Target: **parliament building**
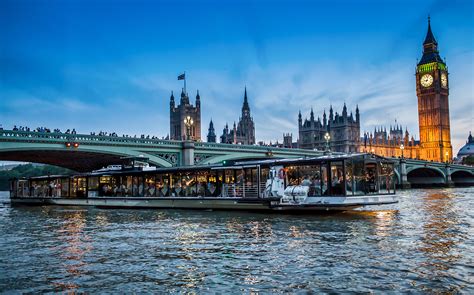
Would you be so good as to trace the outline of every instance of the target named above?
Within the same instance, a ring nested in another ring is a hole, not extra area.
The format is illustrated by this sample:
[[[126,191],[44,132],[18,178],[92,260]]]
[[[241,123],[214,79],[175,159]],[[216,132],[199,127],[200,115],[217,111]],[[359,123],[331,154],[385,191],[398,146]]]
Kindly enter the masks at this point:
[[[325,150],[325,144],[324,135],[327,131],[330,135],[330,147],[332,151],[343,152],[369,152],[388,157],[401,157],[441,162],[452,161],[452,149],[450,133],[449,104],[449,90],[448,71],[446,62],[441,59],[438,49],[438,44],[431,30],[430,18],[428,20],[428,27],[427,34],[423,43],[423,54],[416,68],[416,92],[418,99],[418,112],[420,141],[415,141],[406,128],[404,131],[400,125],[391,126],[388,131],[385,127],[375,128],[373,133],[366,132],[360,138],[360,116],[358,107],[354,118],[352,114],[348,115],[345,104],[341,116],[336,112],[335,116],[331,107],[328,121],[324,112],[322,121],[314,118],[313,110],[311,110],[310,119],[302,120],[301,111],[298,117],[299,138],[298,143],[298,148]]]

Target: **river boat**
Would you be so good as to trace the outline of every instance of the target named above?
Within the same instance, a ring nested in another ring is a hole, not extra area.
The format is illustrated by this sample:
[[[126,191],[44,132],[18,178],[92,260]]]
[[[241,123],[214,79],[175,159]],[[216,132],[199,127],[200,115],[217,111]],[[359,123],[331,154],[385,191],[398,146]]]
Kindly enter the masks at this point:
[[[50,175],[37,177],[12,179],[10,193],[11,204],[15,206],[20,205],[37,205],[92,206],[104,208],[156,208],[195,209],[262,211],[284,212],[333,211],[345,211],[367,206],[374,206],[397,203],[396,186],[393,161],[371,154],[362,153],[358,154],[331,154],[314,157],[291,159],[278,159],[274,158],[225,162],[219,164],[162,168],[124,166],[120,169],[115,165],[92,172],[73,175]]]

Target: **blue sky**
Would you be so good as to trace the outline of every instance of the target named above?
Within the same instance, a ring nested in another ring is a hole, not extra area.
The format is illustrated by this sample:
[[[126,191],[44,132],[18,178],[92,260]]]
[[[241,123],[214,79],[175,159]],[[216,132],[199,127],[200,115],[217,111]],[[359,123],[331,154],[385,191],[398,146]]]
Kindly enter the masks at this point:
[[[14,125],[41,126],[64,129],[75,128],[80,132],[103,131],[131,134],[149,134],[163,137],[169,132],[169,97],[171,90],[178,94],[183,84],[175,78],[184,70],[187,74],[187,86],[192,102],[198,88],[202,102],[203,138],[207,133],[208,123],[212,116],[219,136],[226,122],[231,124],[238,119],[246,84],[252,113],[256,122],[257,140],[281,140],[284,132],[292,132],[296,141],[298,110],[308,117],[311,106],[318,117],[331,104],[340,113],[344,102],[354,111],[357,103],[361,111],[362,130],[373,130],[375,125],[391,125],[397,120],[418,138],[417,104],[414,75],[416,62],[420,57],[427,26],[427,15],[431,14],[433,31],[438,41],[441,56],[446,57],[450,73],[450,107],[452,136],[455,152],[462,146],[474,124],[474,1],[114,1],[108,0],[84,1],[12,1],[0,0],[0,124],[9,129]]]

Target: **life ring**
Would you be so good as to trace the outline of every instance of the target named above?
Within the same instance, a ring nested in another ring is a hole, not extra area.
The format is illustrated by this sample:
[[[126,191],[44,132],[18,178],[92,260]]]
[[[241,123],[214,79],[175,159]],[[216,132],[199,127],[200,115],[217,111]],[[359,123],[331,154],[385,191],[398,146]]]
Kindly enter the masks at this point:
[[[280,179],[284,179],[285,177],[285,173],[283,168],[281,168],[280,170],[279,168],[278,174],[278,178]]]

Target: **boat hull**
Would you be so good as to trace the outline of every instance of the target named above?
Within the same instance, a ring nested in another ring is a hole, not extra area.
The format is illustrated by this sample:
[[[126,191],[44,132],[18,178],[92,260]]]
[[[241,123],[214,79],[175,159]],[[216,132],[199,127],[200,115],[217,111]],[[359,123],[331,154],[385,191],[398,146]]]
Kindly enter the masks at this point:
[[[162,209],[197,209],[228,210],[294,212],[299,211],[346,211],[369,205],[380,205],[397,203],[395,196],[385,196],[383,197],[357,198],[335,197],[326,197],[310,200],[310,203],[300,204],[281,204],[278,198],[270,198],[266,199],[258,198],[206,198],[187,198],[183,197],[177,198],[146,198],[102,197],[85,198],[81,199],[77,198],[29,197],[12,198],[10,203],[14,206],[20,206],[24,205],[29,206],[57,205],[62,206],[92,206],[102,208],[139,208]]]

